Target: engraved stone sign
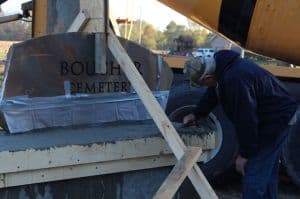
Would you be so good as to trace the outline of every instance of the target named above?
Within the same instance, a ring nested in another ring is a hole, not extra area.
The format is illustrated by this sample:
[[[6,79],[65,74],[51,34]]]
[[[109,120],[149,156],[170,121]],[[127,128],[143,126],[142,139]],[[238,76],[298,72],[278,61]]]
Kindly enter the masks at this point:
[[[129,92],[131,89],[130,83],[125,76],[120,67],[108,49],[106,67],[107,65],[107,74],[95,74],[94,45],[94,34],[90,33],[64,33],[62,34],[50,35],[37,38],[13,45],[9,52],[6,68],[4,74],[4,79],[1,99],[6,99],[12,97],[25,95],[29,97],[43,97],[65,95],[69,85],[71,94],[82,93],[124,92]],[[165,62],[162,61],[159,57],[148,50],[130,41],[123,39],[119,39],[131,58],[136,67],[142,75],[151,90],[165,90],[169,89],[172,79],[172,73]]]
[[[13,45],[9,51],[2,86],[0,112],[0,126],[12,133],[17,133],[42,128],[91,124],[96,124],[120,120],[142,120],[150,118],[142,103],[132,89],[130,83],[109,50],[107,50],[106,74],[95,74],[95,33],[64,33],[39,37]],[[162,106],[166,106],[168,92],[161,92],[170,88],[172,80],[172,72],[164,61],[157,55],[133,42],[119,38],[122,44],[151,90],[156,92],[155,96]]]

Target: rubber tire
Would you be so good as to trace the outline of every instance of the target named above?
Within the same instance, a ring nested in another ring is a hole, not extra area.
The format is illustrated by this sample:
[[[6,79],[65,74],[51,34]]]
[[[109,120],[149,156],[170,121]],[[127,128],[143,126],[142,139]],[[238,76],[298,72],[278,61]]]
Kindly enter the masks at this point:
[[[232,124],[225,115],[220,105],[213,110],[213,113],[217,118],[220,122],[223,133],[223,141],[220,149],[216,156],[205,164],[201,164],[200,166],[205,176],[210,180],[214,179],[217,176],[225,171],[233,165],[238,152],[238,143],[236,135]],[[184,106],[191,105],[195,105],[204,93],[206,89],[202,88],[203,89],[193,89],[188,86],[183,84],[172,87],[171,89],[166,111],[169,115],[177,109]]]
[[[298,120],[295,125],[291,126],[291,130],[283,146],[282,155],[282,161],[285,167],[288,174],[292,180],[296,185],[300,186],[300,135],[300,123],[299,118],[300,120],[300,116],[299,107],[298,110],[297,114]]]

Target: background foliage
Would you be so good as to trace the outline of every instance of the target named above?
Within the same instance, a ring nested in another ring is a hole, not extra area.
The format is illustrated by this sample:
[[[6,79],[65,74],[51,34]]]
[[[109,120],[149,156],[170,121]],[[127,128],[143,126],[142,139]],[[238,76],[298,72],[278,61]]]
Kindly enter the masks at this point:
[[[20,21],[14,21],[16,22],[12,22],[1,24],[0,25],[0,40],[9,41],[20,41],[28,39],[31,37],[31,24],[30,22]],[[0,8],[0,16],[4,16],[3,15]]]
[[[189,21],[187,26],[182,25],[178,25],[175,21],[171,21],[165,28],[164,30],[159,30],[149,23],[145,21],[136,20],[128,23],[119,25],[121,36],[136,42],[149,49],[156,50],[172,50],[175,46],[174,40],[181,35],[190,36],[194,39],[193,47],[209,47],[209,39],[211,35],[208,31],[197,24],[193,22]],[[20,41],[28,39],[31,37],[31,23],[21,21],[0,24],[0,40],[13,41]],[[0,10],[0,16],[2,15]]]
[[[187,27],[183,25],[178,25],[175,21],[171,21],[164,30],[160,30],[156,29],[153,25],[148,23],[149,22],[137,20],[126,24],[122,24],[119,26],[121,34],[124,37],[141,44],[141,45],[150,49],[157,50],[172,50],[175,46],[174,39],[179,37],[180,35],[184,35],[191,36],[194,41],[194,47],[210,47],[209,40],[212,35],[207,30],[196,24],[191,21]],[[132,28],[130,26],[132,22]]]

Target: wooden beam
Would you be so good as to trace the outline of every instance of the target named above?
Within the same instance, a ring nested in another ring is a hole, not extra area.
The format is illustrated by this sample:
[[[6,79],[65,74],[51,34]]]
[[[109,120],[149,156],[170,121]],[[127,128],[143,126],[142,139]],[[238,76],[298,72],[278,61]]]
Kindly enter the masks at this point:
[[[131,84],[137,93],[151,116],[170,147],[174,153],[177,159],[180,159],[184,154],[186,147],[178,134],[172,124],[159,104],[156,100],[151,91],[148,87],[133,63],[120,43],[117,37],[112,33],[114,32],[109,28],[108,42],[108,46],[114,56],[120,65],[123,71],[126,75]],[[203,198],[208,198],[212,199],[217,198],[215,193],[199,168],[198,165],[194,165],[194,166],[189,175],[189,179],[190,178],[195,188],[199,195]]]
[[[90,17],[90,19],[87,23],[83,31],[86,32],[92,32],[96,33],[95,36],[95,72],[99,74],[106,74],[106,51],[107,47],[106,42],[106,34],[100,34],[107,32],[106,28],[108,25],[108,14],[107,16],[105,15],[109,13],[108,12],[107,8],[108,4],[107,0],[80,0],[80,8],[88,10]]]
[[[32,37],[42,36],[47,34],[47,23],[46,23],[48,15],[48,0],[36,0],[34,1],[33,20]]]
[[[0,188],[46,182],[70,179],[89,176],[100,175],[148,169],[175,165],[177,161],[172,152],[167,145],[166,141],[161,136],[154,136],[156,137],[139,138],[132,140],[119,140],[113,143],[107,142],[81,145],[68,145],[60,147],[54,147],[43,149],[34,149],[30,148],[26,150],[8,151],[0,151]],[[183,139],[190,143],[198,139],[194,146],[203,146],[203,155],[199,158],[199,162],[208,161],[211,157],[209,149],[212,149],[214,144],[213,138],[206,134],[202,139],[198,136],[183,135]]]
[[[183,69],[184,67],[185,62],[189,60],[190,58],[188,57],[178,56],[166,55],[168,56],[163,56],[164,61],[166,61],[168,65],[172,68],[177,69]]]
[[[107,47],[106,42],[106,35],[103,33],[98,32],[96,33],[95,34],[95,57],[94,55],[95,61],[95,72],[99,74],[106,74],[107,71],[106,66],[106,58],[107,56],[106,51]],[[86,31],[85,28],[90,18],[90,17],[87,10],[81,10],[71,25],[68,30],[68,32],[75,32],[82,31],[82,30]]]
[[[118,140],[113,143],[106,143],[108,142],[82,145],[68,145],[61,147],[54,147],[43,149],[34,149],[30,148],[26,150],[8,151],[0,151],[0,173],[4,174],[8,173],[32,170],[47,169],[54,167],[74,166],[80,164],[87,164],[93,162],[100,162],[113,161],[121,159],[128,159],[144,157],[173,155],[172,151],[169,148],[165,140],[159,136],[142,138],[130,140]],[[203,147],[204,153],[199,159],[199,161],[206,161],[210,160],[210,156],[209,151],[215,147],[213,137],[205,135],[200,139],[195,136],[183,135],[183,139],[189,142],[195,142],[194,146],[199,146]],[[119,132],[125,134],[127,131],[121,131]]]
[[[175,194],[184,180],[185,179],[195,163],[196,163],[202,151],[203,150],[199,147],[188,147],[184,155],[177,163],[169,175],[159,189],[153,198],[154,199],[172,199]]]
[[[87,24],[90,17],[87,11],[85,10],[81,10],[76,17],[73,22],[68,29],[67,33],[68,32],[77,32],[83,30],[86,25]]]
[[[86,32],[105,32],[104,29],[105,29],[105,25],[104,12],[105,14],[104,8],[105,10],[104,0],[80,0],[80,9],[83,10],[87,10],[90,16],[90,19],[86,25],[83,31]]]
[[[173,156],[169,155],[163,156],[151,156],[135,158],[125,159],[120,159],[111,161],[101,162],[93,162],[67,166],[61,167],[54,167],[36,170],[30,170],[17,172],[5,173],[0,173],[0,188],[4,188],[9,187],[25,185],[38,183],[42,183],[55,181],[72,179],[93,176],[125,172],[148,169],[163,167],[174,165],[174,160]]]
[[[282,66],[268,65],[262,65],[261,67],[267,70],[277,77],[288,78],[292,78],[299,79],[300,75],[300,69],[298,68],[286,67]]]

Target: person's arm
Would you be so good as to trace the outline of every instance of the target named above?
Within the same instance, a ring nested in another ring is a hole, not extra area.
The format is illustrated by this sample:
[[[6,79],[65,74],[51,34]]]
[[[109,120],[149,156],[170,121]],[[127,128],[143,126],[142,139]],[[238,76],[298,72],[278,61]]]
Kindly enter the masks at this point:
[[[212,111],[217,104],[218,102],[217,93],[216,95],[215,87],[211,87],[209,88],[208,88],[198,103],[196,107],[193,112],[193,114],[197,117],[195,118],[205,117]]]
[[[258,153],[258,122],[257,107],[256,94],[253,82],[240,79],[227,80],[225,86],[225,100],[226,106],[230,106],[230,110],[232,110],[232,119],[235,127],[239,142],[240,146],[240,155],[244,158],[248,159]]]

